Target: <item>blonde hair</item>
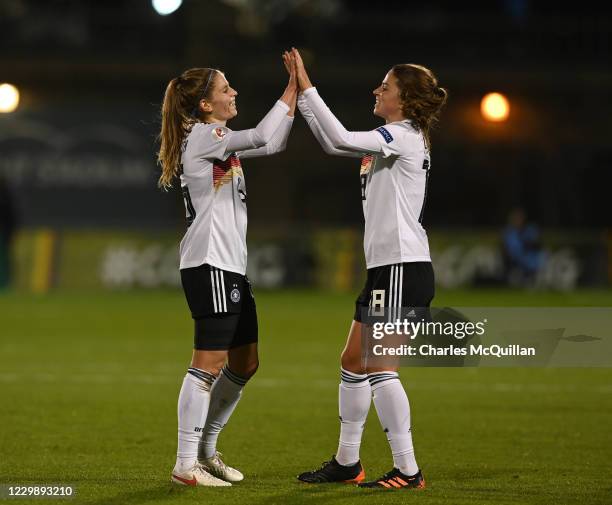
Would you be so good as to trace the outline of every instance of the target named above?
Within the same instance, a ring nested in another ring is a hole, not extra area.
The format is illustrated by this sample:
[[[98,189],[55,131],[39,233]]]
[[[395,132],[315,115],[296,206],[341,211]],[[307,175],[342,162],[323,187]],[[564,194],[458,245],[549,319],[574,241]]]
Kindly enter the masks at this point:
[[[209,97],[213,87],[213,76],[219,71],[211,68],[192,68],[184,72],[178,77],[171,80],[167,86],[161,110],[161,128],[158,137],[160,144],[157,160],[162,172],[157,185],[164,190],[171,187],[174,178],[180,175],[180,160],[183,141],[195,123],[202,120],[199,104],[201,100]]]

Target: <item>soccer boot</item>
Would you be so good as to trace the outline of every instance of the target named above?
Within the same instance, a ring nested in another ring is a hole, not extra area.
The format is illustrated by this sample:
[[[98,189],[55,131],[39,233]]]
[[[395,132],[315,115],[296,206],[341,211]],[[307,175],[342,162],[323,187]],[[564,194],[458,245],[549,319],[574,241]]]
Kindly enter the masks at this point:
[[[208,472],[197,462],[192,468],[184,472],[177,472],[176,468],[172,473],[171,481],[176,484],[190,486],[214,486],[216,487],[231,486],[231,483],[220,479],[212,475]]]
[[[308,483],[330,483],[334,482],[351,483],[358,483],[364,480],[365,473],[360,462],[354,464],[349,466],[340,465],[333,455],[331,460],[323,463],[321,467],[317,470],[302,473],[297,477],[300,481]]]
[[[228,482],[238,482],[243,480],[244,478],[243,474],[238,470],[227,465],[220,459],[221,453],[217,451],[213,457],[201,460],[200,463],[207,472],[218,478]]]
[[[425,481],[420,470],[414,476],[408,476],[404,474],[397,468],[393,468],[393,469],[375,481],[365,482],[358,484],[359,487],[368,488],[386,488],[391,489],[414,488],[418,488],[420,489],[425,488]]]

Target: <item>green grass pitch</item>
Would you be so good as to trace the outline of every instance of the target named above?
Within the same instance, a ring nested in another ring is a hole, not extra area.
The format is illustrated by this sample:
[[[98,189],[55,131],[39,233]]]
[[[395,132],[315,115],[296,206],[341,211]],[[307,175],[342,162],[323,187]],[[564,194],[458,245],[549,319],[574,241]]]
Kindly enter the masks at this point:
[[[175,291],[107,293],[60,293],[42,297],[7,293],[0,295],[0,484],[74,484],[76,498],[51,501],[105,505],[156,504],[370,504],[403,503],[438,504],[612,504],[612,369],[403,369],[401,375],[411,402],[416,455],[429,486],[421,492],[362,490],[344,485],[307,486],[296,482],[295,475],[318,465],[335,452],[338,432],[337,404],[338,360],[352,315],[354,295],[298,291],[256,293],[260,320],[260,371],[247,387],[240,405],[221,436],[219,446],[227,461],[245,472],[246,481],[227,489],[173,487],[169,479],[175,456],[177,394],[190,357],[192,327],[182,293]],[[556,294],[488,291],[439,293],[435,305],[575,305],[612,306],[611,292]],[[391,468],[391,456],[373,407],[369,415],[361,455],[368,476],[374,478]],[[14,503],[43,503],[47,500],[13,499]]]

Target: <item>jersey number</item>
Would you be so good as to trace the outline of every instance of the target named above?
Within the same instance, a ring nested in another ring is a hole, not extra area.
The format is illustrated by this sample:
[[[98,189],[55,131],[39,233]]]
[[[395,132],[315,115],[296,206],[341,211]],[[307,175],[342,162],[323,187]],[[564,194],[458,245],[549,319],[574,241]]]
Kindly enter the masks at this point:
[[[187,227],[189,227],[193,222],[196,216],[196,212],[193,206],[189,190],[187,186],[182,186],[182,193],[186,211],[186,215]]]
[[[427,192],[429,179],[429,171],[430,163],[428,159],[424,159],[422,168],[426,171],[425,181],[425,185],[423,201],[422,206],[419,217],[418,221],[421,225],[422,224],[425,206],[427,196]]]

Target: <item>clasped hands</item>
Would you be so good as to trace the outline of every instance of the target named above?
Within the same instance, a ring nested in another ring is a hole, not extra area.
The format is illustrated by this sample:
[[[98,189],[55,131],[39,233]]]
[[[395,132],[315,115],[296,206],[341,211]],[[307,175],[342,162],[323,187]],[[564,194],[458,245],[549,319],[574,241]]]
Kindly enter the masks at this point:
[[[282,56],[285,67],[290,77],[289,86],[295,86],[298,93],[300,93],[313,86],[306,71],[302,58],[299,52],[296,48],[292,47],[290,51],[285,51]]]

